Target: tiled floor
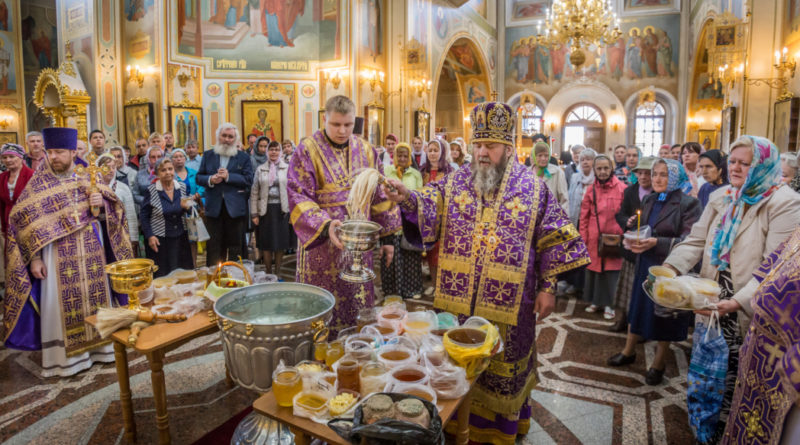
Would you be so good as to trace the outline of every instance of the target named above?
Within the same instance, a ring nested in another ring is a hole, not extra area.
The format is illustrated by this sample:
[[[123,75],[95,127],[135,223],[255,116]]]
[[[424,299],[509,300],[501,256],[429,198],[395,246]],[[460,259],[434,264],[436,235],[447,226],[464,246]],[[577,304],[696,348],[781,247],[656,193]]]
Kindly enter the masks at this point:
[[[624,346],[624,335],[606,332],[609,323],[599,314],[586,314],[583,309],[586,304],[574,300],[559,300],[556,313],[539,324],[538,335],[540,385],[532,394],[534,409],[530,433],[519,441],[524,444],[681,444],[693,442],[687,422],[685,402],[688,343],[674,345],[668,358],[665,382],[654,388],[643,383],[648,363],[652,361],[655,344],[638,345],[636,363],[621,369],[606,367],[605,360]],[[40,354],[0,349],[0,442],[11,444],[110,444],[122,442],[122,422],[114,364],[99,365],[68,379],[40,379]],[[252,403],[257,395],[237,387],[230,388],[225,384],[223,358],[217,333],[195,340],[168,354],[165,367],[171,434],[175,444],[192,443]],[[139,443],[156,443],[155,418],[148,367],[144,356],[129,353]]]

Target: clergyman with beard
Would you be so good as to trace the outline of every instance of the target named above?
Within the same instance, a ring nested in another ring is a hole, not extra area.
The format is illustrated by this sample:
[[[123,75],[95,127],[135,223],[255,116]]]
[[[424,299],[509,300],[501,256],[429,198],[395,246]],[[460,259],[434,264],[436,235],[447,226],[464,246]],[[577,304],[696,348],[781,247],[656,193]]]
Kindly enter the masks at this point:
[[[206,188],[206,200],[205,204],[206,224],[210,237],[207,243],[207,266],[215,265],[228,259],[235,260],[246,257],[243,247],[244,234],[247,229],[247,209],[254,172],[250,157],[246,152],[236,149],[239,136],[237,127],[230,123],[223,123],[217,130],[216,135],[217,145],[204,153],[196,178],[197,185]]]
[[[47,158],[44,165],[39,167],[20,195],[9,216],[6,250],[6,287],[2,336],[6,348],[41,351],[43,377],[69,376],[91,367],[93,362],[114,362],[114,352],[109,340],[104,340],[84,321],[101,307],[111,307],[113,298],[104,268],[107,263],[132,258],[132,253],[124,205],[110,188],[98,180],[95,191],[91,189],[88,174],[77,174],[75,164],[77,140],[77,130],[69,128],[47,128],[42,131]],[[90,210],[92,205],[101,210],[96,218]],[[121,297],[117,304],[127,304],[127,298]]]
[[[555,307],[556,275],[589,263],[589,258],[583,241],[552,193],[531,171],[518,163],[513,149],[514,113],[507,104],[488,101],[475,107],[470,114],[472,133],[473,160],[469,168],[463,168],[417,191],[409,191],[400,181],[388,180],[397,189],[382,188],[390,199],[400,204],[404,237],[416,247],[429,247],[440,240],[440,256],[434,298],[434,307],[467,317],[480,316],[498,325],[506,350],[493,358],[491,366],[479,378],[472,396],[470,423],[470,442],[513,443],[516,435],[527,433],[531,411],[529,395],[537,383],[535,343],[535,322],[549,315]]]

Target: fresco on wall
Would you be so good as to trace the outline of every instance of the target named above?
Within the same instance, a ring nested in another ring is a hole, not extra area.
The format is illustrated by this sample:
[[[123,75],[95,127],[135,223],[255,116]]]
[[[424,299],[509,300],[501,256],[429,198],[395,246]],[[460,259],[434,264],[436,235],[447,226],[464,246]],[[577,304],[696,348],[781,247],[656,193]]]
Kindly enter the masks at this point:
[[[211,59],[211,71],[251,72],[256,71],[293,72],[310,72],[312,62],[337,60],[341,54],[341,39],[344,11],[341,0],[293,0],[250,2],[243,0],[184,0],[172,2],[173,32],[172,41],[177,43],[177,55]]]
[[[409,35],[420,43],[423,48],[427,48],[428,42],[428,28],[431,5],[429,0],[411,0],[410,5],[410,10],[409,23],[410,29]]]
[[[0,98],[4,98],[9,97],[16,98],[17,88],[16,63],[16,57],[14,53],[14,46],[12,36],[4,32],[0,34]]]
[[[519,28],[506,28],[506,95],[510,96],[525,89],[534,89],[548,99],[565,83],[584,76],[598,80],[606,84],[621,97],[626,97],[647,85],[653,85],[676,94],[680,21],[679,14],[622,20],[621,24],[622,36],[612,45],[602,48],[592,45],[585,52],[587,60],[577,73],[569,61],[570,49],[564,46],[549,47],[537,44],[535,30],[529,27]]]
[[[156,16],[154,5],[154,0],[123,0],[123,42],[126,65],[137,65],[144,66],[156,64],[156,53],[154,44]]]
[[[467,4],[468,7],[474,11],[485,20],[487,20],[488,6],[488,0],[470,0]]]
[[[384,51],[383,46],[385,11],[385,3],[381,0],[362,0],[360,11],[360,18],[362,25],[361,46],[360,51],[363,56],[365,61],[382,66],[384,65],[383,60]]]
[[[36,73],[44,68],[51,68],[58,66],[57,35],[55,8],[45,8],[33,5],[23,5],[21,22],[24,69],[27,74],[31,72]]]
[[[506,26],[518,26],[535,24],[545,19],[546,12],[550,4],[550,0],[512,0],[507,7],[506,20]]]
[[[39,130],[49,125],[49,120],[32,101],[35,84],[39,71],[45,68],[55,68],[58,64],[57,27],[57,18],[55,8],[46,8],[34,5],[22,4],[21,9],[21,26],[24,78],[25,92],[24,97],[28,99],[26,103],[27,125],[28,130]]]

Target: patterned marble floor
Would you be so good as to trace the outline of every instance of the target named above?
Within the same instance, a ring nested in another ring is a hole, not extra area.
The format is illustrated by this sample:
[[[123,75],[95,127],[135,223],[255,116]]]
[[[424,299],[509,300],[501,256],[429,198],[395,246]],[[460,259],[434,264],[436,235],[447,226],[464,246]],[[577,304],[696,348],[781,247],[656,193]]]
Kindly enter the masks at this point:
[[[559,300],[556,313],[540,324],[538,334],[540,386],[532,392],[534,415],[530,433],[518,442],[525,444],[681,444],[693,442],[687,422],[685,401],[688,343],[673,346],[668,361],[664,384],[655,387],[647,386],[643,378],[656,350],[653,343],[638,345],[636,363],[620,370],[605,366],[606,359],[624,346],[624,335],[607,332],[608,323],[599,315],[584,312],[585,303],[573,300]],[[112,444],[122,442],[122,422],[114,364],[97,365],[69,379],[40,379],[40,354],[0,349],[0,442],[11,444]],[[165,367],[171,434],[175,444],[191,444],[252,403],[256,395],[237,387],[230,388],[225,384],[222,352],[217,333],[197,339],[166,355]],[[156,443],[155,418],[148,367],[145,357],[129,353],[134,404],[139,443]]]

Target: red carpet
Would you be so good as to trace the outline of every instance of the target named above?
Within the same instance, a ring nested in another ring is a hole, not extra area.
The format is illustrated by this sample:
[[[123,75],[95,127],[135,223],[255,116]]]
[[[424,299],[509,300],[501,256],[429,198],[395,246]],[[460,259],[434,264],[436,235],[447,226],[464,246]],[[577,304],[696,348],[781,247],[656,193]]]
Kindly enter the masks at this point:
[[[218,427],[211,431],[195,442],[193,445],[226,444],[229,444],[236,428],[241,420],[252,411],[252,406],[248,406],[246,409],[234,416]]]

